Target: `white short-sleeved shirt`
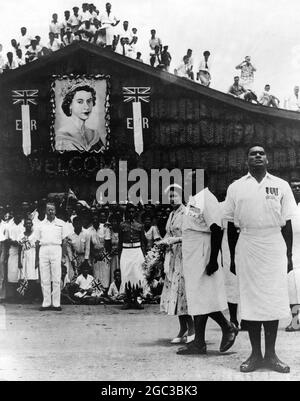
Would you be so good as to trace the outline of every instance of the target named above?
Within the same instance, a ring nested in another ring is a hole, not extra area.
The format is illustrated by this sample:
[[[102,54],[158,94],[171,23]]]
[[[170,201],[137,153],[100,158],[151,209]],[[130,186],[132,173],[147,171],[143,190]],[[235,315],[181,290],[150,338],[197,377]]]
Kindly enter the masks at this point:
[[[51,222],[47,219],[40,224],[36,229],[37,237],[40,242],[40,245],[61,245],[63,240],[65,239],[68,233],[66,227],[65,222],[56,218]]]
[[[58,22],[56,23],[55,23],[52,21],[49,26],[49,32],[53,32],[52,33],[60,35],[62,27],[62,24]]]
[[[218,201],[208,188],[205,188],[197,194],[195,196],[191,197],[186,208],[186,216],[190,218],[183,218],[183,231],[193,231],[210,232],[211,225],[216,224],[221,228],[222,215],[220,206]]]
[[[23,222],[21,222],[18,224],[12,223],[11,225],[7,226],[5,233],[6,233],[6,238],[11,240],[14,241],[19,241],[20,236],[24,233],[25,230]]]
[[[105,10],[101,16],[100,18],[101,24],[113,24],[117,22],[118,20],[117,18],[111,11],[109,15],[108,14],[106,10]]]
[[[231,184],[228,189],[224,209],[224,214],[223,218],[229,221],[233,221],[236,227],[243,228],[270,228],[281,227],[285,225],[287,220],[292,219],[296,205],[292,190],[287,182],[279,178],[268,173],[260,183],[249,173],[248,174]]]
[[[53,51],[57,51],[59,50],[61,46],[61,42],[57,39],[54,39],[53,43],[51,45],[50,40],[48,44],[47,43],[47,48]]]
[[[86,279],[81,273],[76,280],[76,284],[79,285],[80,289],[85,290],[91,289],[92,285],[93,280],[94,282],[94,277],[88,274]]]
[[[81,24],[81,17],[82,19],[81,15],[75,16],[74,14],[72,15],[71,15],[68,21],[72,27],[73,27],[77,26]]]

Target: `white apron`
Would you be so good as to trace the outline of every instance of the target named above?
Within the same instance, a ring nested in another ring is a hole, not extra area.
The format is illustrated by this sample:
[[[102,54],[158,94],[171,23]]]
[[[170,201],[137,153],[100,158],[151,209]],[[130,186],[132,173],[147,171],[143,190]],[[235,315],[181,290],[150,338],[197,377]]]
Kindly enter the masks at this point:
[[[221,226],[219,203],[211,192],[207,188],[198,194],[189,202],[183,222],[182,248],[183,258],[183,269],[189,315],[202,315],[225,310],[227,309],[227,300],[224,281],[223,271],[220,264],[218,271],[211,276],[206,275],[206,267],[210,259],[211,247],[211,234],[208,226],[215,222]],[[212,221],[207,224],[206,222],[209,217]]]
[[[142,269],[142,265],[144,261],[144,256],[142,252],[141,248],[123,248],[121,255],[120,262],[121,277],[122,283],[122,287],[125,287],[125,284],[130,281],[131,285],[139,284],[143,285],[144,279],[143,271]]]
[[[239,285],[240,301],[240,312],[242,320],[257,321],[271,321],[289,317],[290,313],[289,306],[287,278],[287,267],[286,246],[279,227],[268,229],[242,229],[237,243],[235,260]]]
[[[228,242],[228,236],[227,229],[224,229],[221,249],[222,249],[220,260],[220,265],[222,265],[224,274],[225,282],[225,286],[227,297],[228,303],[237,304],[239,303],[239,298],[238,285],[237,276],[233,274],[230,270],[230,263],[231,261],[230,256],[230,252]]]
[[[11,283],[18,283],[20,276],[20,271],[18,267],[18,254],[19,250],[18,247],[12,246],[11,245],[9,249],[8,264],[8,282]]]

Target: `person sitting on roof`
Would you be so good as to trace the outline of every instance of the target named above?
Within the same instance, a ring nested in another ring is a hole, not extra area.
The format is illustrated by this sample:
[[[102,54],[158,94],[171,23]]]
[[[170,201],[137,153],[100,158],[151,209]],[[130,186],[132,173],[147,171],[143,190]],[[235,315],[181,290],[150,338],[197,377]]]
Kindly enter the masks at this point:
[[[68,46],[68,45],[72,44],[75,38],[75,36],[72,31],[70,27],[68,27],[67,29],[66,27],[66,32],[64,36],[63,35],[63,39],[62,43],[64,46]]]
[[[141,58],[141,54],[142,56],[141,52],[137,52],[136,57],[136,59],[135,60],[139,62],[143,63],[143,60]]]
[[[172,58],[169,52],[168,51],[168,46],[163,46],[163,50],[161,54],[161,62],[163,66],[163,70],[165,71],[169,71],[169,69]]]
[[[92,42],[95,38],[96,30],[94,26],[92,26],[90,21],[85,21],[78,31],[78,32],[81,36],[81,39],[88,42]]]
[[[47,45],[47,49],[51,52],[54,52],[58,50],[62,47],[62,45],[59,39],[55,38],[55,34],[53,32],[49,32],[49,41]]]
[[[178,77],[187,78],[187,79],[190,78],[188,71],[189,67],[189,60],[187,55],[186,54],[183,58],[183,59],[179,66],[174,70],[174,74],[178,76]]]
[[[3,69],[4,71],[16,69],[18,67],[17,63],[14,59],[13,54],[12,52],[8,52],[7,55],[7,61],[4,65]]]
[[[244,99],[244,97],[247,92],[247,91],[239,82],[240,79],[239,76],[235,76],[233,85],[231,85],[227,93],[232,96],[242,99]]]
[[[79,8],[77,7],[73,7],[73,15],[70,16],[69,23],[73,33],[76,33],[79,28],[81,24],[81,15],[79,15]]]
[[[61,36],[62,40],[65,34],[66,34],[67,28],[71,28],[71,19],[70,21],[71,15],[69,10],[66,10],[64,13],[65,18],[63,22],[61,24]]]
[[[161,53],[161,48],[158,44],[157,46],[155,46],[154,52],[151,52],[150,55],[150,65],[155,68],[162,68]]]
[[[265,106],[278,108],[280,101],[278,98],[270,93],[270,86],[268,83],[265,87],[263,92],[259,100],[259,103]]]
[[[15,59],[18,66],[19,67],[25,65],[26,63],[25,57],[24,57],[21,49],[19,47],[16,52],[16,59]]]
[[[199,80],[201,84],[208,87],[210,84],[211,80],[211,76],[210,72],[211,66],[209,59],[210,53],[209,51],[205,51],[203,54],[203,58],[201,61],[199,65],[199,69],[197,75],[197,80]]]
[[[40,57],[42,50],[43,49],[39,46],[37,46],[37,41],[36,39],[32,39],[31,41],[31,45],[28,49],[26,53],[26,58],[27,62],[31,62],[37,60],[39,56]]]

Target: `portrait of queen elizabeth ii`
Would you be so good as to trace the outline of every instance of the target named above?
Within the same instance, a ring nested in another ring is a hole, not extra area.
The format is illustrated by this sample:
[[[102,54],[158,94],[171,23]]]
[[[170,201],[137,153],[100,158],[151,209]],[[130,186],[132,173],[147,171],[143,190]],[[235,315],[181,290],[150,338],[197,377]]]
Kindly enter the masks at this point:
[[[106,80],[89,80],[84,78],[73,80],[74,79],[57,80],[55,87],[55,102],[56,106],[55,115],[55,149],[58,151],[73,151],[90,152],[94,151],[98,152],[105,148],[106,127],[105,126],[105,114]]]

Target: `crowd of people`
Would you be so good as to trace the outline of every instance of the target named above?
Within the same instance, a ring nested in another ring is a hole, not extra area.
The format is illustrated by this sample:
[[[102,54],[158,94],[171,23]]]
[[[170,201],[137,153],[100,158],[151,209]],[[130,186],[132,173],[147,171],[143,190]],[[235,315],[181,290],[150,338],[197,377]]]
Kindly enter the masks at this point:
[[[3,48],[0,43],[0,73],[17,68],[52,53],[77,41],[86,41],[101,47],[105,47],[122,55],[134,59],[139,62],[146,62],[154,68],[169,72],[172,59],[168,45],[164,45],[160,37],[158,37],[155,28],[150,31],[149,47],[150,52],[146,60],[138,49],[138,28],[130,26],[129,20],[122,21],[113,13],[111,3],[106,3],[105,10],[100,10],[92,3],[83,3],[81,8],[73,7],[72,11],[66,10],[63,18],[59,20],[58,14],[54,13],[50,22],[47,43],[42,43],[40,35],[29,36],[26,27],[22,27],[19,38],[11,40],[11,50],[3,56]],[[232,96],[250,102],[276,108],[280,107],[280,100],[270,92],[270,85],[266,84],[260,96],[257,96],[253,89],[255,68],[250,57],[246,56],[244,60],[235,67],[242,75],[234,77],[234,83],[230,87],[227,93]],[[173,71],[176,76],[195,81],[204,86],[210,87],[211,82],[211,68],[210,51],[204,51],[198,67],[194,73],[194,61],[192,49],[188,49],[180,63]],[[299,87],[296,86],[293,93],[284,100],[283,108],[295,111],[300,111],[300,102],[298,98]]]
[[[24,201],[16,206],[4,205],[0,207],[0,301],[25,299],[31,302],[42,300],[41,311],[61,311],[61,302],[97,304],[108,302],[122,304],[123,309],[141,309],[143,302],[160,302],[161,311],[179,318],[179,333],[171,342],[175,344],[187,344],[177,354],[205,354],[207,348],[205,337],[207,319],[211,318],[219,325],[223,334],[219,352],[225,352],[233,346],[239,329],[249,331],[253,354],[241,366],[241,372],[250,372],[265,366],[282,373],[288,373],[290,368],[276,357],[275,348],[279,320],[288,317],[292,312],[292,320],[286,332],[300,331],[300,246],[300,177],[293,178],[290,183],[267,173],[268,158],[262,145],[254,145],[247,150],[249,173],[229,186],[225,201],[219,202],[210,189],[206,171],[204,178],[204,189],[196,193],[196,175],[192,172],[185,178],[192,183],[192,195],[185,201],[181,186],[173,184],[164,189],[170,201],[167,205],[149,203],[134,205],[129,203],[91,204],[79,199],[71,190],[65,194],[51,194],[46,198],[32,202]],[[145,262],[154,248],[164,249],[163,266],[160,276],[156,276],[156,287],[150,287],[145,279]],[[265,329],[266,352],[263,359],[261,348],[261,326]],[[229,308],[230,322],[222,313]]]

